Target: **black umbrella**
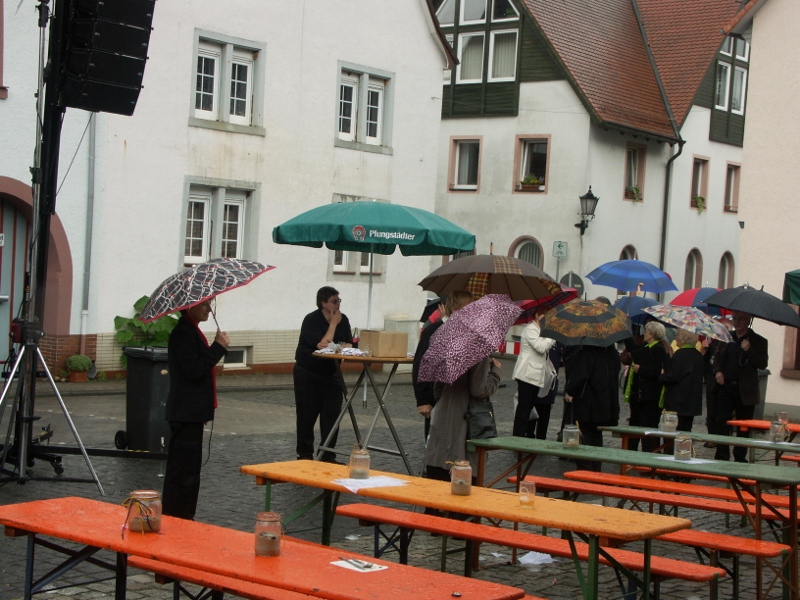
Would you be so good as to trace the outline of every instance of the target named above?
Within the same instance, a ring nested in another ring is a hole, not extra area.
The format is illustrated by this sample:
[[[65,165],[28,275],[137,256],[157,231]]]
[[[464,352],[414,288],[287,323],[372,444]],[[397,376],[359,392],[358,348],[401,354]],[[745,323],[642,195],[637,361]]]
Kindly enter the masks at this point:
[[[725,289],[710,296],[704,300],[707,304],[741,312],[745,312],[780,325],[785,325],[800,328],[800,316],[789,306],[776,297],[762,290],[756,289],[746,284],[738,287]]]

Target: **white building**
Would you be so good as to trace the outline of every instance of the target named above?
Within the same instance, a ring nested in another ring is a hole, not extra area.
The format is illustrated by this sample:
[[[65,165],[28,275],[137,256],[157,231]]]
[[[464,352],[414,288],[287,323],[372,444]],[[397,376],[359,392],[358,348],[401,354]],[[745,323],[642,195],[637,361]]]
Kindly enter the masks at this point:
[[[706,285],[726,287],[739,279],[735,272],[740,228],[736,210],[741,154],[748,46],[735,46],[720,30],[736,14],[737,4],[726,0],[707,0],[689,3],[676,0],[606,0],[602,2],[580,2],[573,0],[436,0],[437,17],[461,64],[445,77],[437,191],[437,212],[476,234],[478,253],[495,252],[524,258],[565,282],[568,271],[583,277],[600,264],[623,258],[637,258],[659,265],[671,275],[680,290]],[[583,233],[573,225],[580,221],[578,198],[590,188],[600,198],[595,217]],[[614,290],[582,281],[589,296],[614,296]],[[554,259],[552,246],[559,241],[568,243],[567,257]]]
[[[313,0],[304,3],[190,0],[156,3],[142,92],[132,118],[100,113],[90,122],[90,113],[69,109],[64,123],[59,181],[63,180],[54,220],[43,348],[52,367],[62,368],[64,358],[82,348],[105,370],[119,369],[120,346],[114,342],[114,317],[133,315],[133,303],[182,266],[220,255],[236,256],[278,266],[246,287],[217,299],[219,325],[231,334],[234,361],[264,369],[288,369],[303,316],[315,308],[315,291],[324,284],[336,286],[344,300],[343,309],[354,326],[365,327],[368,271],[357,254],[336,257],[331,251],[273,244],[272,227],[312,207],[344,199],[375,199],[434,210],[443,69],[452,66],[452,56],[425,1]],[[30,178],[35,132],[34,96],[37,74],[37,17],[32,4],[0,0],[0,195],[6,244],[2,253],[3,282],[11,273],[9,248],[16,247],[15,286],[0,312],[3,328],[18,309],[25,244],[24,221],[13,245],[10,225],[30,200]],[[384,317],[417,318],[427,296],[416,284],[429,272],[429,260],[395,254],[376,261],[373,326],[382,327]],[[97,149],[90,157],[89,138]]]

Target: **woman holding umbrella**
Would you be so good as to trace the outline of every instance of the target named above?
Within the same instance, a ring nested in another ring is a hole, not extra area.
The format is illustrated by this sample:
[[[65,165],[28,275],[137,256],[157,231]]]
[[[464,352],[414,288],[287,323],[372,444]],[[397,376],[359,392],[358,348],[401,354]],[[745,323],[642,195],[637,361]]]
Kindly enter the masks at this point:
[[[523,437],[527,436],[529,416],[535,405],[538,413],[540,404],[538,401],[542,387],[546,387],[542,396],[548,396],[553,381],[552,372],[548,382],[546,375],[546,369],[553,368],[552,363],[548,364],[548,354],[551,348],[556,344],[555,340],[540,336],[540,321],[548,308],[542,307],[536,311],[533,319],[524,329],[521,338],[521,349],[515,367],[513,376],[518,386],[518,403],[514,418],[513,435]],[[541,404],[543,412],[547,412],[546,419],[549,423],[549,411],[550,405]]]

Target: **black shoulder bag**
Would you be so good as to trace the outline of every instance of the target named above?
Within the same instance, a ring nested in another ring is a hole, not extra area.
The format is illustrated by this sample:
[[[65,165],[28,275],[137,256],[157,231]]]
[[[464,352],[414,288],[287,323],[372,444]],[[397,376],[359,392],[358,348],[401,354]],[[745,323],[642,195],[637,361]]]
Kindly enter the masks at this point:
[[[485,401],[483,402],[470,402],[468,410],[465,414],[465,418],[467,421],[467,439],[484,439],[498,437],[492,401]]]

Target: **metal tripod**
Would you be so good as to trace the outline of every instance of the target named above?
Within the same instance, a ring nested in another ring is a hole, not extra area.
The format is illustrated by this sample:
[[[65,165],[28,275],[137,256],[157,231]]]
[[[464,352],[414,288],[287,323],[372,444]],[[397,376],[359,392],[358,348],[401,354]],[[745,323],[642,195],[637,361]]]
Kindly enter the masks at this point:
[[[22,484],[29,479],[71,482],[95,482],[101,495],[105,495],[103,489],[64,401],[37,345],[42,333],[38,330],[29,329],[24,334],[26,343],[22,346],[0,396],[0,424],[4,415],[7,397],[15,376],[20,372],[17,392],[14,396],[11,415],[0,459],[0,481],[15,480]],[[52,465],[57,475],[62,474],[61,456],[44,452],[38,444],[33,443],[32,434],[33,422],[38,419],[33,413],[33,390],[23,373],[36,373],[38,360],[57,398],[63,413],[91,473],[93,479],[32,476],[28,471],[35,459],[45,460]],[[16,463],[16,469],[8,470],[5,466],[7,461]],[[25,364],[29,369],[21,368]]]

